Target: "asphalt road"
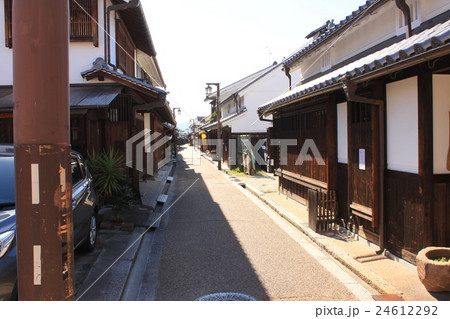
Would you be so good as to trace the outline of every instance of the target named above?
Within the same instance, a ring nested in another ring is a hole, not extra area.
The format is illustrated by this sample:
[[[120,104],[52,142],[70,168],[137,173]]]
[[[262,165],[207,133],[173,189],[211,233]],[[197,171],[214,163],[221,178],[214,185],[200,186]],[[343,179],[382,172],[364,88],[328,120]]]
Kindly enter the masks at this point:
[[[184,150],[178,156],[184,159],[178,162],[174,182],[171,188],[171,197],[173,205],[168,212],[168,223],[163,223],[160,230],[164,232],[164,240],[156,287],[155,300],[194,300],[202,296],[214,293],[231,292],[246,294],[252,296],[258,300],[359,300],[358,289],[350,291],[348,284],[338,276],[337,266],[327,257],[314,249],[306,239],[295,239],[255,202],[206,160],[202,160],[200,165],[192,165],[192,151]]]

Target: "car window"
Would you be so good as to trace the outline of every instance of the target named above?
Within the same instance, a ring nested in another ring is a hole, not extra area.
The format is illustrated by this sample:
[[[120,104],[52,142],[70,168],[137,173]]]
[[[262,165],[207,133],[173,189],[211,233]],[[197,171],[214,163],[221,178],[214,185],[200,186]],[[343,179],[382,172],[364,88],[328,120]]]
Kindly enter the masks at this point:
[[[72,185],[74,185],[81,181],[82,180],[84,175],[83,174],[80,167],[79,163],[76,157],[72,157],[71,160],[72,179]]]
[[[79,160],[80,165],[81,169],[82,172],[85,177],[86,177],[87,171],[87,167],[84,159],[80,157]]]
[[[14,167],[14,157],[0,157],[0,203],[11,203],[15,202],[15,198]]]

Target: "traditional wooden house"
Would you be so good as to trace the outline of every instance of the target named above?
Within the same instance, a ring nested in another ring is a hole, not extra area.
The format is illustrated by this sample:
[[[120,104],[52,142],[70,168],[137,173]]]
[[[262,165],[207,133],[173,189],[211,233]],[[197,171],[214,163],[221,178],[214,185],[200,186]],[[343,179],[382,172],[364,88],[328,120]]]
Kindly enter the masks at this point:
[[[351,227],[365,238],[378,244],[381,251],[386,249],[412,262],[420,249],[431,245],[450,246],[450,160],[449,156],[450,70],[450,4],[444,0],[370,0],[343,20],[324,29],[318,29],[319,34],[311,44],[286,59],[284,63],[286,70],[301,70],[302,78],[293,82],[293,89],[258,108],[259,116],[273,116],[274,137],[278,139],[296,139],[298,143],[287,147],[287,159],[278,158],[276,173],[279,177],[280,190],[303,203],[308,202],[308,190],[317,190],[327,193],[336,192],[338,221],[347,227]],[[307,161],[298,160],[302,146],[311,139],[318,150]]]
[[[274,64],[220,89],[220,104],[223,146],[223,162],[229,166],[244,165],[246,154],[248,154],[253,163],[253,167],[258,164],[255,160],[255,155],[245,151],[246,148],[243,141],[247,140],[255,146],[260,140],[267,138],[267,129],[272,126],[271,120],[267,121],[259,119],[256,112],[258,106],[272,99],[276,96],[286,91],[289,81],[282,71],[282,65],[275,62]],[[200,127],[208,139],[217,139],[217,121],[213,116],[213,120]],[[217,96],[217,91],[207,95],[206,99],[211,105],[212,113],[216,112]],[[216,145],[210,145],[210,149],[215,149]],[[229,143],[235,143],[233,146]]]
[[[94,150],[98,152],[113,147],[124,155],[126,151],[126,141],[145,129],[159,133],[158,140],[171,133],[175,120],[166,98],[165,85],[156,57],[156,53],[140,0],[125,1],[121,0],[70,0],[70,106],[71,142],[72,148],[84,154]],[[14,47],[14,40],[12,34],[12,2],[17,0],[0,0],[0,19],[5,22],[0,24],[0,34],[5,34],[5,46],[0,48],[0,143],[13,143],[13,106],[12,51]],[[154,167],[153,171],[157,172],[157,163],[166,156],[164,147],[152,152]]]

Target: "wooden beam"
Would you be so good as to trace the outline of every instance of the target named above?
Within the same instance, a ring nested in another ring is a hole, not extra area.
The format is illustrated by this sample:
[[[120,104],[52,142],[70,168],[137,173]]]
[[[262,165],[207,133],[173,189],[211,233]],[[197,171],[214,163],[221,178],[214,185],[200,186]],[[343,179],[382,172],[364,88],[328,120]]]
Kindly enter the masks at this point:
[[[419,191],[423,199],[423,216],[417,216],[416,224],[423,222],[423,236],[417,233],[418,240],[421,236],[423,247],[431,246],[433,243],[433,213],[433,109],[432,74],[424,68],[422,73],[418,77],[418,140],[419,170],[420,184]]]
[[[337,142],[337,108],[336,99],[334,95],[328,97],[327,103],[326,122],[326,132],[327,136],[326,141],[327,155],[326,159],[327,171],[327,188],[335,190],[337,189]]]

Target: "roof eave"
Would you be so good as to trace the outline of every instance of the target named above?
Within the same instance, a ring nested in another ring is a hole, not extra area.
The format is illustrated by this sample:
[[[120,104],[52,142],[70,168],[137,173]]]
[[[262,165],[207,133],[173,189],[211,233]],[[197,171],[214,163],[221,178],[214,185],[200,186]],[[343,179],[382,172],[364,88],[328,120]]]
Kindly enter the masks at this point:
[[[348,72],[346,74],[352,82],[356,83],[365,82],[379,77],[388,74],[416,65],[422,62],[426,62],[450,53],[450,43],[448,43],[424,53],[410,57],[359,75]],[[261,107],[258,111],[258,115],[261,117],[270,115],[284,107],[300,101],[337,90],[343,88],[343,84],[340,80],[339,82],[317,89],[313,89],[303,94],[299,92],[298,96],[292,96]]]

